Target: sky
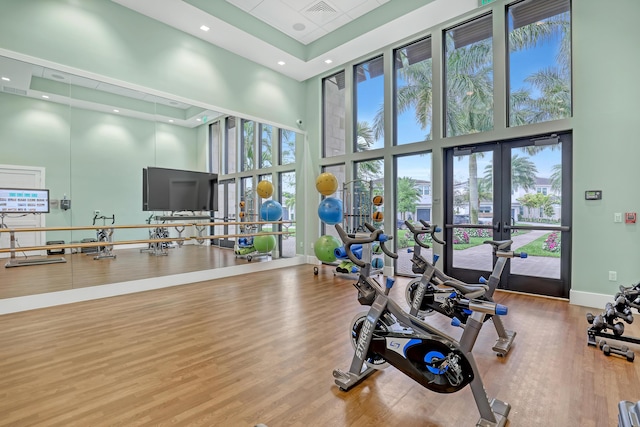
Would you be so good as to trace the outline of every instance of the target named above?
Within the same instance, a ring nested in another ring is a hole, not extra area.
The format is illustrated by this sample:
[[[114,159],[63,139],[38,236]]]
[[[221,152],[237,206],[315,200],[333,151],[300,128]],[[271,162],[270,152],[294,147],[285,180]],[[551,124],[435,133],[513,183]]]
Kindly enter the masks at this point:
[[[537,70],[556,65],[555,57],[559,42],[555,41],[524,51],[512,53],[509,58],[510,68],[509,72],[511,89],[515,90],[527,85],[524,81],[526,77]],[[383,76],[359,82],[357,90],[357,107],[358,121],[373,124],[378,110],[383,103]],[[415,112],[411,110],[399,115],[397,119],[399,143],[417,142],[425,139],[429,129],[423,130],[415,121]],[[411,156],[397,161],[403,165],[399,168],[402,172],[397,176],[407,176],[417,179],[431,179],[431,157]],[[560,150],[548,149],[531,159],[535,163],[540,177],[549,177],[554,164],[560,164]],[[487,156],[479,161],[479,173],[483,175],[484,167],[491,160]],[[382,140],[377,140],[372,148],[382,148],[383,144]],[[517,154],[522,157],[527,154],[517,149],[513,154]],[[456,176],[456,179],[467,180],[466,176]],[[457,172],[462,173],[463,168],[455,168]]]

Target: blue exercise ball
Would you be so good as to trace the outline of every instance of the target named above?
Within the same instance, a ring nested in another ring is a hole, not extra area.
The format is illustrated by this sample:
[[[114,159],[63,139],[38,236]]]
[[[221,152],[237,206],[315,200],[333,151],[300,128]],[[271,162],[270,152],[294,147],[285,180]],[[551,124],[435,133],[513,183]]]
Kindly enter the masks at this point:
[[[327,197],[321,201],[318,207],[318,215],[321,220],[325,223],[329,225],[333,225],[337,224],[341,222],[343,218],[343,205],[341,200],[333,197]]]
[[[382,258],[376,257],[377,258],[373,258],[371,262],[371,266],[376,269],[380,269],[384,267],[384,262]]]
[[[260,210],[260,214],[263,221],[277,221],[281,219],[283,214],[283,210],[282,206],[279,202],[272,200],[267,200],[263,202]]]

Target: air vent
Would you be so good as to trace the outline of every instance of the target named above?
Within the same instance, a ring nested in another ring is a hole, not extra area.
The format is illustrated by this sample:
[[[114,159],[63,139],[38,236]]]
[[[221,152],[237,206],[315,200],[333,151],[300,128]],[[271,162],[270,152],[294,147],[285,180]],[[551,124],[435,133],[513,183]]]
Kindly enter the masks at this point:
[[[27,95],[27,91],[20,89],[15,88],[7,86],[2,86],[2,91],[8,93],[25,96]]]
[[[323,1],[321,1],[307,9],[307,12],[314,12],[333,13],[337,13],[337,11]]]

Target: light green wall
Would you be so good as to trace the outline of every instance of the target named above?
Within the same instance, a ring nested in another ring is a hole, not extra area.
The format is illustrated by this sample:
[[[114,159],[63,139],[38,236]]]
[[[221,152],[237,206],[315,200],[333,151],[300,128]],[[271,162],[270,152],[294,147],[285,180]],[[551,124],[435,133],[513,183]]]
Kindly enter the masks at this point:
[[[640,281],[640,241],[639,224],[631,225],[613,222],[615,212],[640,212],[640,192],[636,183],[640,153],[638,122],[638,101],[640,97],[640,87],[637,83],[640,57],[638,53],[640,2],[633,0],[600,1],[596,0],[573,0],[574,86],[574,153],[573,272],[572,289],[605,294],[615,293],[619,284],[630,285]],[[603,190],[603,199],[599,201],[584,201],[584,190]],[[618,272],[618,282],[608,282],[609,270]]]
[[[49,61],[177,96],[216,107],[222,111],[261,119],[295,128],[295,122],[304,110],[303,84],[278,73],[123,7],[111,1],[99,0],[68,1],[62,0],[30,0],[26,1],[3,1],[0,16],[0,48]]]
[[[52,208],[46,219],[46,226],[84,226],[92,224],[94,210],[100,210],[102,215],[116,217],[116,224],[143,224],[149,215],[142,211],[142,168],[150,166],[206,171],[207,148],[206,131],[203,127],[194,129],[69,107],[64,105],[0,93],[0,150],[3,164],[44,167],[47,187],[52,199],[71,198],[73,207],[68,211]],[[74,241],[93,236],[91,230],[72,232],[51,232],[46,235],[48,240]],[[118,240],[147,239],[147,230],[118,230]]]

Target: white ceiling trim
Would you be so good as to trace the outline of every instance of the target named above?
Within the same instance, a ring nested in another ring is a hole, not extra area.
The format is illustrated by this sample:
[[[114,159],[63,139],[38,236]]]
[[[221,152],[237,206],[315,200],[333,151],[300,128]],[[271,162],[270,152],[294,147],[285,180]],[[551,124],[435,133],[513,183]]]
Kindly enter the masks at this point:
[[[379,50],[395,41],[407,38],[445,21],[449,20],[466,13],[478,7],[477,0],[436,0],[404,16],[390,22],[345,43],[321,56],[307,60],[302,60],[231,25],[181,0],[111,0],[116,3],[213,44],[299,81],[303,81],[315,76],[326,73],[338,65],[343,64],[368,53]],[[203,24],[209,26],[211,31],[205,32],[198,28]],[[285,66],[277,65],[278,61],[285,61]],[[333,60],[331,64],[324,63],[327,58]]]

